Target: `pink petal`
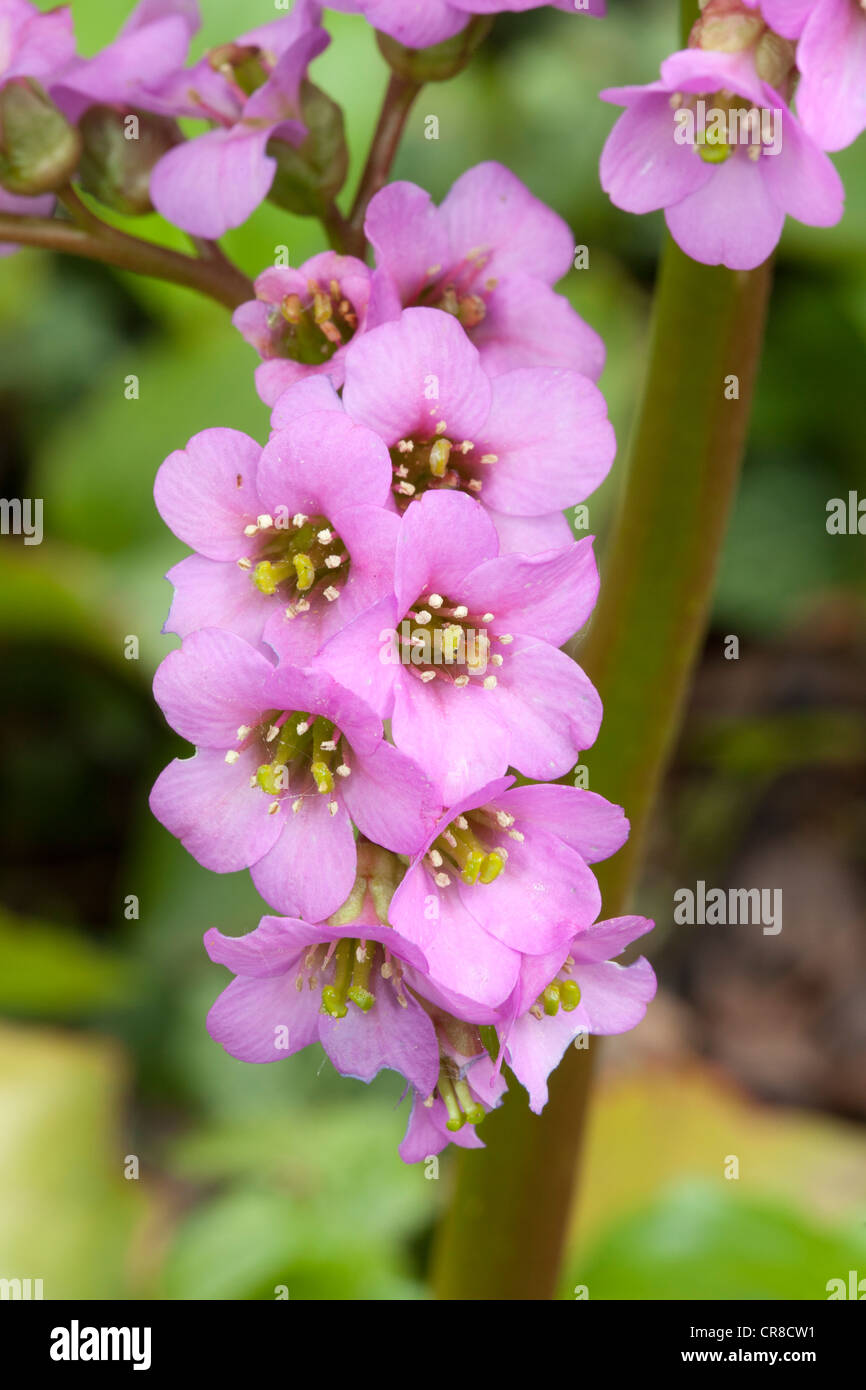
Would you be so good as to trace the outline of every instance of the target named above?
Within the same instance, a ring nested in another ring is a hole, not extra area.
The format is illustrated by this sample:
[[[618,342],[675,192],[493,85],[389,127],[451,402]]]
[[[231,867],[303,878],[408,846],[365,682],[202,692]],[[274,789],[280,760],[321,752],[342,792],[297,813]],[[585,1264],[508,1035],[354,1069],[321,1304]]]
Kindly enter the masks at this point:
[[[605,349],[602,339],[580,316],[564,296],[556,293],[532,274],[517,272],[502,278],[486,299],[486,316],[471,332],[472,341],[479,351],[484,370],[492,376],[523,366],[556,366],[572,368],[595,380],[601,375],[605,360]]]
[[[632,213],[645,213],[677,203],[709,182],[712,176],[712,167],[696,155],[693,148],[675,142],[674,113],[670,105],[670,89],[657,82],[644,88],[615,90],[602,93],[603,98],[616,102],[627,100],[627,108],[612,130],[601,155],[600,172],[602,187],[617,207]]]
[[[675,206],[667,207],[666,218],[668,229],[683,251],[694,259],[710,265],[722,264],[733,270],[751,270],[763,263],[773,251],[781,235],[785,214],[775,201],[761,167],[765,161],[753,162],[744,150],[738,149],[723,164],[712,166],[713,176],[710,182]]]
[[[453,803],[486,782],[505,773],[509,761],[509,731],[506,720],[491,698],[494,693],[472,682],[461,689],[442,679],[426,683],[402,671],[396,683],[392,725],[393,738],[398,747],[417,762],[437,787],[446,806]]]
[[[276,161],[265,153],[272,127],[248,127],[238,124],[227,129],[215,129],[175,147],[158,161],[151,176],[151,198],[157,211],[168,220],[193,235],[213,239],[219,238],[229,229],[241,225],[268,195],[276,168]]]
[[[596,794],[584,789],[554,784],[539,784],[533,786],[515,787],[496,796],[496,807],[514,816],[521,830],[525,824],[541,827],[557,836],[590,864],[610,857],[620,849],[628,837],[629,826],[622,809]]]
[[[295,1053],[318,1040],[320,994],[307,989],[297,990],[293,976],[285,974],[268,979],[238,977],[217,998],[207,1017],[207,1028],[211,1037],[222,1045],[228,1053],[242,1061],[256,1063],[278,1061]]]
[[[579,666],[558,649],[528,638],[518,637],[507,649],[508,655],[498,674],[498,687],[487,693],[497,717],[507,725],[511,738],[508,762],[526,776],[538,780],[554,779],[568,772],[578,760],[579,753],[592,745],[598,733],[602,712],[598,694]]]
[[[343,404],[350,417],[378,433],[389,448],[406,436],[432,437],[438,423],[444,419],[448,437],[456,441],[471,439],[483,424],[489,411],[491,392],[489,380],[481,368],[478,354],[455,317],[437,309],[409,308],[394,323],[386,323],[352,340],[347,353]]]
[[[406,509],[398,536],[395,565],[395,591],[401,615],[421,596],[435,591],[455,602],[462,602],[467,575],[477,566],[497,555],[498,540],[495,528],[485,511],[469,496],[458,491],[441,490],[426,493]],[[481,611],[486,611],[486,602],[481,598]]]
[[[384,1068],[396,1071],[424,1094],[431,1093],[437,1083],[439,1068],[439,1050],[433,1023],[418,1003],[409,996],[406,1008],[399,1004],[395,990],[389,982],[381,981],[374,988],[375,1004],[366,1014],[351,1004],[344,1018],[320,1017],[319,1028],[320,1039],[335,1068],[343,1074],[368,1083]]]
[[[226,750],[238,744],[237,729],[242,724],[257,725],[267,707],[267,689],[273,667],[266,657],[237,635],[210,627],[192,634],[185,639],[180,649],[169,653],[156,671],[153,685],[154,695],[168,722],[181,736],[198,745]]]
[[[414,300],[425,284],[431,280],[431,269],[447,267],[451,259],[448,237],[443,221],[429,194],[412,183],[399,181],[388,185],[375,195],[368,207],[365,224],[366,234],[375,251],[377,266],[385,269],[395,284],[402,303],[409,304]]]
[[[341,804],[335,816],[329,813],[327,802],[333,798],[312,791],[304,797],[298,812],[292,811],[288,796],[281,801],[281,815],[272,817],[283,829],[274,846],[252,868],[252,878],[257,890],[265,900],[279,912],[316,922],[322,921],[336,911],[347,899],[353,886],[356,872],[356,848],[350,820]]]
[[[370,430],[353,423],[345,414],[332,410],[308,412],[273,436],[262,452],[258,474],[258,489],[261,500],[272,515],[280,507],[286,508],[290,517],[298,513],[329,518],[342,509],[363,504],[382,506],[389,502],[392,476],[390,456],[381,439]]]
[[[616,442],[603,395],[587,377],[563,368],[525,367],[495,377],[490,415],[483,429],[484,452],[497,455],[497,463],[482,466],[483,504],[504,513],[541,516],[572,506],[588,497],[606,477],[616,452]]]
[[[492,634],[521,634],[559,646],[584,626],[594,608],[599,588],[598,572],[593,551],[593,537],[586,537],[560,550],[531,555],[507,555],[488,560],[476,566],[461,584],[461,599],[473,613],[493,612],[494,617],[486,626]],[[507,665],[514,648],[509,647],[504,653]]]
[[[192,437],[185,448],[169,455],[157,472],[154,488],[156,506],[167,525],[186,544],[212,560],[235,560],[247,554],[250,541],[243,534],[244,525],[253,524],[261,509],[255,483],[261,447],[245,434],[230,428],[209,428]]]
[[[473,167],[458,178],[441,205],[440,214],[450,239],[452,265],[479,251],[484,251],[483,273],[485,279],[523,271],[551,285],[570,269],[574,252],[574,238],[571,230],[558,214],[535,197],[513,173],[500,163],[489,161]]]
[[[259,788],[249,786],[259,760],[256,749],[245,750],[234,764],[226,764],[223,753],[213,749],[199,749],[193,758],[173,761],[160,775],[151,792],[149,805],[154,815],[203,867],[219,873],[238,871],[254,863],[271,849],[279,833],[279,818],[267,814],[268,800]]]
[[[352,774],[343,781],[341,788],[344,804],[361,833],[368,839],[396,853],[413,855],[423,847],[441,809],[440,799],[419,767],[396,748],[382,741],[372,753],[360,757],[354,750],[345,757]]]

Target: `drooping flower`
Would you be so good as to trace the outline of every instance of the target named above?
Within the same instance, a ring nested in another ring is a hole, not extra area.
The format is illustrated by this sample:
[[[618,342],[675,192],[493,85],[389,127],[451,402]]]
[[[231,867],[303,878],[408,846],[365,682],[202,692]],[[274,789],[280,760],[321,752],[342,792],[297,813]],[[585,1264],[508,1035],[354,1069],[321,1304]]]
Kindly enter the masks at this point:
[[[478,1128],[486,1114],[500,1105],[507,1087],[501,1072],[480,1048],[471,1055],[464,1054],[449,1040],[444,1028],[437,1029],[440,1045],[440,1075],[435,1091],[425,1095],[417,1090],[413,1091],[411,1109],[406,1131],[398,1151],[405,1163],[421,1162],[437,1154],[450,1143],[465,1148],[484,1148],[484,1144],[478,1133]]]
[[[532,779],[546,780],[565,774],[596,738],[601,716],[600,698],[584,674],[558,647],[587,621],[597,596],[598,578],[590,538],[538,555],[500,555],[495,527],[482,508],[461,492],[438,490],[412,503],[402,519],[396,547],[394,591],[329,640],[316,660],[340,682],[347,682],[385,718],[390,718],[395,743],[419,762],[440,790],[447,806],[514,767]],[[269,621],[266,639],[280,651],[279,619]]]
[[[834,151],[847,147],[866,129],[866,10],[860,0],[760,0],[762,14],[769,25],[786,38],[798,40],[796,59],[800,75],[796,99],[797,113],[805,130],[823,149]]]
[[[256,299],[240,306],[233,315],[233,324],[264,359],[255,371],[256,389],[266,405],[273,406],[286,388],[311,375],[326,374],[337,389],[343,385],[345,357],[349,342],[365,329],[370,295],[371,271],[358,259],[328,251],[314,256],[299,267],[275,267],[265,270],[255,281]]]
[[[557,785],[514,787],[512,776],[489,783],[451,807],[431,832],[396,891],[391,906],[391,923],[426,954],[430,977],[440,987],[494,1006],[502,1003],[520,965],[515,955],[545,956],[567,947],[578,927],[593,923],[602,904],[597,883],[588,865],[616,852],[626,840],[629,826],[620,808],[585,790]]]
[[[663,208],[669,231],[682,249],[695,260],[739,270],[753,269],[768,258],[780,238],[786,214],[809,225],[828,226],[840,221],[845,194],[835,167],[793,115],[780,91],[791,81],[791,55],[773,45],[760,51],[761,35],[755,45],[732,53],[696,47],[673,54],[662,64],[660,81],[645,86],[606,90],[601,97],[626,108],[609,137],[601,157],[601,182],[616,206],[637,214]],[[710,114],[710,125],[703,131],[701,117]]]
[[[615,453],[615,438],[600,391],[588,378],[565,368],[521,367],[490,378],[456,319],[436,309],[416,308],[354,340],[346,353],[342,407],[351,419],[376,432],[388,447],[393,470],[392,498],[400,511],[427,492],[462,492],[480,502],[495,520],[502,549],[530,553],[568,544],[572,534],[561,510],[584,500],[606,476]],[[276,404],[271,423],[277,429],[296,416],[304,401],[292,387]]]
[[[156,209],[169,220],[193,235],[214,239],[245,221],[270,192],[278,164],[266,148],[272,138],[298,146],[308,132],[301,118],[300,92],[309,65],[329,44],[329,36],[319,23],[321,8],[314,0],[297,0],[291,14],[240,36],[235,42],[222,45],[161,89],[159,106],[162,113],[209,119],[215,128],[172,149],[155,166],[151,180],[151,196]]]
[[[210,959],[227,966],[237,977],[219,996],[207,1017],[208,1032],[227,1052],[245,1062],[262,1063],[280,1060],[320,1041],[337,1071],[368,1083],[384,1068],[396,1070],[424,1096],[434,1093],[440,1074],[439,1048],[433,1022],[404,980],[406,969],[423,974],[424,956],[380,921],[366,881],[361,875],[348,905],[329,922],[313,925],[303,920],[265,916],[249,936],[230,939],[212,928],[204,937]]]
[[[482,365],[490,375],[525,366],[570,367],[597,381],[604,364],[604,344],[564,298],[551,288],[571,269],[575,250],[573,232],[554,211],[540,202],[510,170],[495,162],[485,162],[463,173],[437,209],[426,191],[409,182],[390,183],[370,201],[364,229],[376,253],[377,314],[396,318],[401,307],[424,306],[442,309],[458,319],[481,354]]]
[[[208,429],[193,437],[185,448],[170,455],[158,471],[154,492],[158,511],[177,536],[196,551],[167,574],[176,591],[165,630],[183,636],[205,626],[222,626],[257,644],[272,614],[283,615],[281,653],[296,663],[306,664],[326,639],[391,590],[398,518],[390,508],[391,462],[381,438],[335,411],[312,410],[275,435],[264,449],[244,434],[231,429]]]
[[[565,949],[545,957],[527,956],[522,959],[520,983],[507,1009],[499,1034],[506,1062],[529,1094],[531,1110],[539,1114],[548,1100],[547,1079],[578,1034],[618,1034],[629,1030],[641,1021],[656,991],[656,978],[648,961],[642,956],[625,968],[614,959],[633,941],[653,928],[653,921],[633,916],[609,919],[580,930]]]
[[[161,94],[183,67],[191,39],[201,25],[197,0],[140,0],[122,27],[117,38],[92,58],[77,57],[64,68],[52,90],[52,95],[69,119],[77,121],[86,109],[93,104],[135,107],[171,115]]]
[[[154,815],[204,867],[223,873],[251,867],[253,881],[265,900],[279,911],[321,922],[349,896],[357,869],[353,822],[376,843],[412,855],[425,841],[442,803],[412,761],[384,740],[381,721],[354,695],[324,674],[284,664],[275,668],[262,653],[230,632],[207,628],[189,636],[156,670],[154,694],[172,728],[196,746],[195,757],[175,760],[159,776],[149,799]]]
[[[422,48],[439,44],[459,33],[475,15],[522,11],[544,7],[548,0],[329,0],[329,7],[339,11],[363,14],[372,25],[410,48]],[[552,7],[572,13],[583,13],[601,17],[605,12],[605,0],[549,0]]]

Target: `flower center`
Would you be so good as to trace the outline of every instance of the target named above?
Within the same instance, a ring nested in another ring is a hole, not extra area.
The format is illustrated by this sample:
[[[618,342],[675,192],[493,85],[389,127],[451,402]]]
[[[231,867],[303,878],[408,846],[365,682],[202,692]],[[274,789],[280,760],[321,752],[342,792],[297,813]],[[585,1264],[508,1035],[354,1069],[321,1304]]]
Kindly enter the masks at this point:
[[[489,666],[500,668],[505,660],[501,653],[491,653],[491,642],[507,645],[513,640],[510,634],[489,634],[486,626],[494,621],[494,613],[473,615],[465,604],[458,604],[435,592],[419,598],[401,623],[398,638],[400,662],[425,683],[438,679],[463,688],[475,677],[486,690],[497,686],[497,676],[487,671]]]
[[[225,759],[229,764],[237,761],[243,748],[257,747],[265,758],[250,779],[250,787],[257,787],[273,800],[268,812],[276,814],[285,795],[292,796],[292,811],[298,813],[306,796],[314,793],[329,797],[328,808],[332,816],[338,811],[338,802],[333,799],[337,778],[345,778],[352,774],[342,755],[343,740],[331,721],[321,716],[313,718],[302,711],[284,712],[272,711],[255,727],[243,725],[237,730],[237,747],[228,751]]]
[[[452,881],[452,874],[459,872],[461,879],[468,885],[489,884],[499,877],[506,865],[509,851],[501,841],[507,837],[522,843],[524,834],[515,827],[515,817],[504,811],[488,806],[458,815],[436,839],[427,853],[426,860],[437,887],[449,887]]]
[[[496,278],[489,278],[479,285],[481,274],[489,258],[487,248],[479,247],[469,252],[464,260],[444,272],[442,265],[434,265],[427,270],[425,282],[412,303],[417,306],[437,308],[453,315],[468,332],[483,321],[487,314],[486,294],[495,289],[498,283]]]
[[[329,361],[338,350],[352,339],[358,326],[358,316],[355,307],[343,293],[337,280],[333,278],[325,288],[311,277],[304,295],[293,293],[285,296],[269,313],[268,324],[271,334],[271,355],[292,359],[306,365],[317,365]]]
[[[310,596],[319,595],[330,603],[340,596],[337,582],[344,582],[348,575],[350,561],[340,539],[324,517],[296,514],[292,519],[264,514],[245,528],[245,535],[259,538],[256,564],[250,556],[237,561],[240,568],[251,572],[252,582],[261,593],[270,596],[279,592],[293,595],[286,616],[292,618],[310,609]]]
[[[398,508],[403,511],[413,499],[428,491],[443,489],[456,489],[478,498],[483,490],[483,480],[478,475],[485,466],[497,462],[497,455],[480,453],[474,442],[467,440],[458,443],[447,437],[447,426],[445,420],[438,422],[431,436],[415,435],[402,439],[390,450],[394,482],[393,491]]]
[[[305,988],[321,991],[321,1011],[336,1019],[347,1017],[350,1003],[363,1013],[369,1013],[376,1001],[376,990],[383,987],[382,981],[395,990],[398,1002],[403,1007],[409,1006],[403,986],[401,965],[384,946],[359,937],[342,939],[313,946],[307,951],[295,980],[295,987],[299,992]]]

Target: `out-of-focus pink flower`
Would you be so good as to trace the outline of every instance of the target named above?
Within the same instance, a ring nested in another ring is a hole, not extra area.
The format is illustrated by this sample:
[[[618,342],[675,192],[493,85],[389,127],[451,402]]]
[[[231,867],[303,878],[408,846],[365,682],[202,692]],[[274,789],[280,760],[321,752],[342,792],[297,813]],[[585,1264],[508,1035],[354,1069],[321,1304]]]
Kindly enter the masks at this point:
[[[363,14],[372,25],[410,48],[424,48],[443,42],[461,31],[475,15],[491,15],[502,12],[520,12],[544,7],[548,0],[330,0],[328,7],[339,11]],[[549,0],[550,6],[570,13],[589,14],[599,17],[605,14],[605,0]]]
[[[265,149],[272,137],[299,146],[308,132],[301,118],[300,90],[310,62],[328,46],[329,36],[319,23],[322,8],[313,0],[297,0],[291,14],[240,36],[235,42],[218,47],[188,71],[178,74],[160,89],[159,110],[164,114],[202,117],[214,122],[215,128],[170,150],[155,166],[151,180],[151,196],[156,209],[169,220],[195,236],[215,238],[246,220],[269,192],[278,165]]]
[[[805,130],[823,149],[835,151],[850,145],[866,128],[866,10],[860,0],[760,0],[761,11],[767,23],[782,36],[798,40],[796,59],[800,75],[796,98],[797,113]]]

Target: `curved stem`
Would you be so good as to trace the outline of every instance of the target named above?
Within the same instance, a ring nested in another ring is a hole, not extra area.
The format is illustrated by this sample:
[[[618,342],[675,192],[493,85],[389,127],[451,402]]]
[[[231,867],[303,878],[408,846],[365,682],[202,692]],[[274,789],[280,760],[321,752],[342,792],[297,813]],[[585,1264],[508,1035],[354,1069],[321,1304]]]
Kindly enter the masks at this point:
[[[78,225],[61,220],[0,213],[0,241],[40,248],[91,259],[195,289],[232,309],[255,296],[252,282],[219,251],[218,256],[192,257],[132,236],[102,222],[90,212],[70,188],[59,195]]]
[[[690,677],[704,633],[729,510],[735,493],[760,355],[771,273],[769,263],[752,273],[736,273],[691,262],[670,240],[665,249],[656,296],[648,370],[618,522],[603,568],[600,603],[580,658],[601,693],[605,715],[597,745],[586,757],[592,788],[624,806],[633,826],[629,845],[599,871],[606,916],[621,914],[629,905],[658,788],[674,745]],[[550,1100],[540,1120],[531,1114],[516,1083],[502,1110],[485,1122],[486,1152],[459,1154],[456,1196],[440,1235],[436,1257],[436,1287],[440,1298],[548,1299],[555,1293],[590,1089],[590,1066],[599,1044],[594,1038],[588,1051],[570,1050],[552,1081]],[[738,399],[727,398],[726,378],[738,377]]]
[[[396,155],[409,113],[422,85],[392,71],[364,170],[357,191],[348,222],[352,252],[362,257],[365,245],[363,228],[367,207],[373,196],[384,186]]]

